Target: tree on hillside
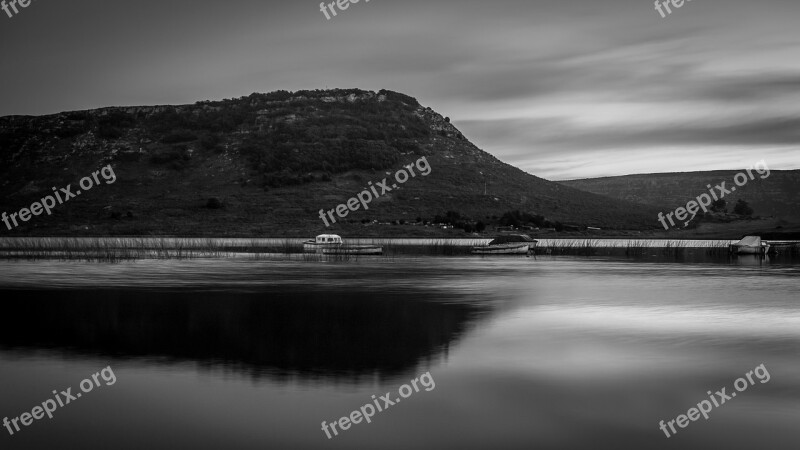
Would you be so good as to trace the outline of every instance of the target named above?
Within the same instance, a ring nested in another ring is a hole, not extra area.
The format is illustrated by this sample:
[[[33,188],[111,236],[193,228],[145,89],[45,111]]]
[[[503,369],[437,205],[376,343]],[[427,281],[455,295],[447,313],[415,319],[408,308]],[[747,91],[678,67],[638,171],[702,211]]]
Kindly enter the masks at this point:
[[[711,203],[710,207],[711,211],[721,213],[727,213],[727,202],[723,199],[719,199]]]
[[[734,207],[733,212],[738,215],[743,216],[751,216],[754,212],[752,208],[748,204],[747,202],[742,199],[739,199]]]
[[[500,219],[500,224],[504,226],[511,226],[518,227],[526,225],[534,225],[537,227],[547,227],[551,225],[545,218],[544,216],[531,214],[526,212],[521,212],[517,210],[505,212]]]

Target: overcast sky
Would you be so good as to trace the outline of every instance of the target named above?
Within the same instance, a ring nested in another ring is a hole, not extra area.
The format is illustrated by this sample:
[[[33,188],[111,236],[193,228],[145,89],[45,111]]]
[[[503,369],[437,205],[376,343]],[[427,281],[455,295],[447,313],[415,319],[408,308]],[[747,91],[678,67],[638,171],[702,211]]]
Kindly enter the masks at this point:
[[[764,159],[772,169],[800,169],[800,0],[692,0],[662,19],[651,0],[362,0],[327,21],[316,0],[136,0],[36,0],[11,18],[0,9],[0,115],[51,113],[107,106],[193,103],[199,100],[238,97],[255,92],[325,88],[389,89],[409,94],[452,120],[472,142],[501,159],[539,176],[555,180],[636,173],[742,168]]]

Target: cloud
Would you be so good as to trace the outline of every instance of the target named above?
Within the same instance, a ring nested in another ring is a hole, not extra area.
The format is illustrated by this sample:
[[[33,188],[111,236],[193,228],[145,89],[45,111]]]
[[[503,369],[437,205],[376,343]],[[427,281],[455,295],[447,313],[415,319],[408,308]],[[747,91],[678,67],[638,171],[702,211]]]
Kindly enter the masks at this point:
[[[528,168],[544,168],[537,175],[562,177],[613,174],[613,170],[646,172],[686,165],[685,151],[692,149],[699,162],[724,161],[732,152],[775,151],[788,168],[800,159],[786,149],[796,146],[800,98],[800,37],[795,30],[800,4],[795,0],[691,2],[663,20],[650,4],[620,0],[497,0],[452,0],[357,3],[329,22],[314,3],[267,0],[242,0],[228,7],[209,0],[142,1],[138,2],[88,2],[79,6],[43,3],[2,26],[5,64],[0,67],[0,114],[40,114],[102,106],[181,103],[246,95],[258,91],[351,87],[376,90],[384,88],[404,92],[451,118],[467,137],[502,160]]]

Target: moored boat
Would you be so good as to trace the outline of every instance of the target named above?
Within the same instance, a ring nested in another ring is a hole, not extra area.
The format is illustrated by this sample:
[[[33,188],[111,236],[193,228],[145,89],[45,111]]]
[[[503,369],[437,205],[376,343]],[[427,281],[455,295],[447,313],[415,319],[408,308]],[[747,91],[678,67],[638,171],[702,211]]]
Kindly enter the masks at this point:
[[[529,237],[528,235],[503,235],[496,238],[484,246],[476,246],[471,249],[471,254],[496,255],[526,255],[532,252],[538,241]]]
[[[738,242],[730,244],[730,252],[737,254],[768,254],[770,247],[769,243],[761,240],[760,236],[746,236]]]
[[[345,244],[339,235],[331,234],[318,235],[315,239],[310,239],[304,242],[304,252],[325,254],[328,255],[379,255],[383,253],[381,246],[373,245],[351,245]]]

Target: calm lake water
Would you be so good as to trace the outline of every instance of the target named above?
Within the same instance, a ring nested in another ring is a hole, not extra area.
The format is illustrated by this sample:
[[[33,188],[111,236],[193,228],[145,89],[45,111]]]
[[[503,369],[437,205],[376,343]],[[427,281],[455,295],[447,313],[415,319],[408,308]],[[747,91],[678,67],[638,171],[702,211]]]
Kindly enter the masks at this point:
[[[7,449],[220,449],[417,449],[645,449],[744,448],[797,449],[800,437],[800,264],[787,259],[721,258],[638,259],[560,256],[531,258],[431,257],[364,258],[347,262],[246,259],[143,260],[116,264],[54,261],[0,261],[0,417],[14,418],[53,397],[52,390],[80,392],[80,381],[110,365],[117,382],[97,388],[12,435],[0,427],[0,448]],[[763,363],[770,381],[756,383],[667,439],[658,422],[673,420],[723,387],[734,393],[733,382]],[[320,422],[331,423],[390,391],[394,400],[401,386],[429,371],[436,388],[421,390],[328,440]]]

